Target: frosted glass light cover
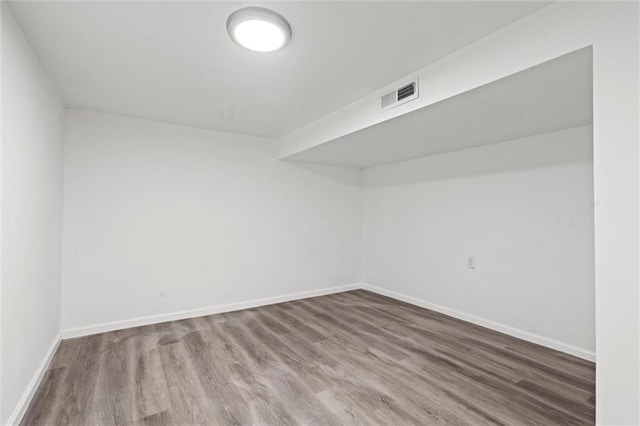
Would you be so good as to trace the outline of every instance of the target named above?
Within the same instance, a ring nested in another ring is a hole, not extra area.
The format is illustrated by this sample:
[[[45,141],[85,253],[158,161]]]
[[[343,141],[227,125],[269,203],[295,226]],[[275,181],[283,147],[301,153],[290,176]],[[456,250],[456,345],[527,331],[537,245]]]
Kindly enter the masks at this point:
[[[232,40],[237,44],[251,51],[263,53],[274,52],[282,49],[287,45],[291,37],[291,30],[289,25],[285,19],[280,15],[268,9],[260,8],[244,8],[233,13],[227,20],[227,29]]]

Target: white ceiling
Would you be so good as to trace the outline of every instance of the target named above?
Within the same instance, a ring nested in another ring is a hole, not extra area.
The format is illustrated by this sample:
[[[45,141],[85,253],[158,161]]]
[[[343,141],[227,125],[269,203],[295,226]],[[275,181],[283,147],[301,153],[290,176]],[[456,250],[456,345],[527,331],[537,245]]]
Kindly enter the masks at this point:
[[[228,37],[225,27],[227,16],[237,8],[257,3],[163,2],[29,2],[11,2],[11,7],[40,59],[69,107],[83,108],[228,131],[266,136],[279,136],[308,123],[444,56],[544,6],[541,2],[334,2],[330,3],[286,2],[259,5],[274,9],[288,19],[293,29],[293,42],[284,50],[274,54],[255,54],[239,48]]]
[[[516,139],[592,123],[593,119],[592,52],[590,48],[584,48],[472,90],[366,128],[286,157],[291,160],[362,168]]]

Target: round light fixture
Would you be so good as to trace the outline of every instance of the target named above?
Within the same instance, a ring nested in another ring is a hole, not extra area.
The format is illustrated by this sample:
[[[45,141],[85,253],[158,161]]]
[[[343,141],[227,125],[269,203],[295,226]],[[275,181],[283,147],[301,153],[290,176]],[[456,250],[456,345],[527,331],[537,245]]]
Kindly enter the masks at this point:
[[[236,11],[230,15],[227,21],[227,30],[232,40],[237,44],[251,51],[265,53],[278,51],[284,48],[290,40],[292,35],[291,28],[287,21],[280,15],[272,10],[256,7],[247,7]]]

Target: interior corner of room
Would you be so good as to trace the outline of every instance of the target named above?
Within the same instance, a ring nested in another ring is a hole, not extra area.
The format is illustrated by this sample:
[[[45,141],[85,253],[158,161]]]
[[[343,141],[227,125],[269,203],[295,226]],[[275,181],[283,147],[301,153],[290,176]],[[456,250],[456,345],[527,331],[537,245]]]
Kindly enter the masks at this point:
[[[490,385],[461,379],[474,354],[507,379],[499,385],[518,386],[523,421],[580,424],[631,425],[640,423],[640,291],[639,8],[636,2],[285,2],[266,5],[289,32],[283,45],[266,54],[245,51],[229,28],[240,2],[53,2],[2,1],[1,289],[0,294],[0,424],[41,424],[65,418],[60,403],[45,402],[44,389],[59,386],[70,369],[59,357],[79,356],[82,338],[103,349],[110,338],[121,351],[166,343],[156,363],[175,361],[190,350],[225,361],[224,379],[247,392],[268,376],[242,374],[228,347],[246,348],[238,332],[256,337],[256,366],[275,372],[285,364],[309,382],[286,373],[270,381],[271,391],[311,396],[309,424],[321,423],[324,407],[343,407],[365,370],[355,367],[342,375],[340,362],[323,364],[319,354],[339,353],[345,360],[363,353],[389,367],[402,365],[397,376],[428,382],[455,363],[450,392],[468,395]],[[415,423],[421,414],[410,394],[371,373],[372,398],[365,398],[362,423]],[[155,394],[125,414],[88,413],[93,396],[75,400],[96,423],[150,423],[176,422],[169,399]],[[462,409],[440,395],[425,398],[443,413],[441,420],[515,420],[508,408],[486,416],[482,400],[477,411]],[[267,404],[260,393],[237,418],[254,425]],[[388,385],[409,417],[377,407]],[[383,96],[409,88],[412,96],[389,107],[384,106]],[[204,362],[180,371],[163,366],[162,381],[203,368]],[[154,342],[127,340],[136,330],[160,333]],[[539,393],[564,380],[577,382],[550,396]],[[327,411],[327,419],[348,424],[347,412]],[[414,358],[436,362],[437,368],[408,366]],[[199,419],[229,419],[213,408]],[[395,30],[385,38],[375,30],[385,23]],[[304,424],[300,417],[278,411],[281,419]],[[433,342],[433,353],[417,347],[422,338]],[[325,390],[324,383],[341,383],[345,388]],[[523,364],[531,366],[530,376],[519,376]],[[310,374],[300,359],[316,363]],[[323,33],[330,21],[336,34]],[[127,357],[123,371],[135,363]]]

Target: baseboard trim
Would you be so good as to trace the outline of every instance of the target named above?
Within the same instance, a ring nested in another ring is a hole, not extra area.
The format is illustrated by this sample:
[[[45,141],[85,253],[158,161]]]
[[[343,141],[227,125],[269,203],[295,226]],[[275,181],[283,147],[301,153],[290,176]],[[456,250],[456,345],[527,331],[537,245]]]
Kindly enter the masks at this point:
[[[22,419],[45,375],[62,340],[62,334],[59,332],[55,337],[44,357],[20,399],[15,409],[7,421],[7,426],[18,425]]]
[[[276,296],[234,303],[218,305],[195,309],[135,318],[134,319],[117,321],[90,326],[68,329],[62,331],[62,339],[68,339],[82,337],[95,334],[140,326],[191,318],[252,308],[302,299],[343,292],[362,288],[362,284],[356,283],[354,284],[344,285],[309,291],[292,293]]]
[[[432,303],[410,296],[393,291],[367,284],[362,284],[363,289],[414,305],[428,309],[502,333],[527,341],[572,355],[593,362],[597,361],[595,352],[573,346],[568,344],[519,329],[486,319]]]
[[[578,357],[595,363],[596,357],[594,352],[567,344],[513,327],[473,315],[390,290],[364,283],[350,284],[309,291],[292,293],[271,297],[194,309],[164,314],[141,317],[132,319],[99,324],[98,325],[62,330],[61,339],[71,339],[106,332],[153,324],[202,316],[253,308],[263,306],[359,289],[363,289],[431,310],[496,331]]]

